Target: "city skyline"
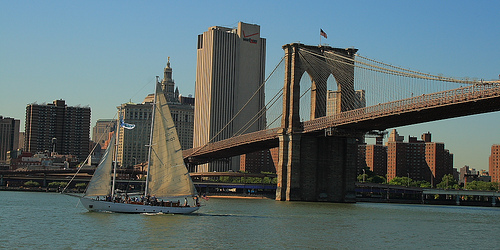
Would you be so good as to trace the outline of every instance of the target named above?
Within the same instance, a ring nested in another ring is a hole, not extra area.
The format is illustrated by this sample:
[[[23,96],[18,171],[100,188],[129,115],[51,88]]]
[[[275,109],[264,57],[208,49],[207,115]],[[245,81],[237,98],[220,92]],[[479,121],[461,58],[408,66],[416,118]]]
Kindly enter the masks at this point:
[[[361,55],[403,67],[451,77],[475,77],[487,80],[498,79],[500,60],[500,49],[498,45],[500,19],[497,14],[500,3],[487,1],[471,2],[460,1],[448,2],[421,1],[417,3],[393,1],[376,2],[360,1],[346,3],[324,2],[309,6],[299,3],[286,3],[258,1],[230,5],[200,2],[189,4],[154,1],[146,3],[67,2],[61,1],[44,2],[10,1],[3,4],[0,10],[0,21],[6,25],[0,26],[0,82],[2,89],[0,97],[0,115],[21,120],[22,131],[24,131],[26,105],[32,103],[47,103],[63,98],[69,106],[90,106],[92,110],[92,128],[97,119],[111,119],[116,113],[116,106],[129,101],[140,103],[143,98],[155,90],[151,87],[156,75],[161,75],[168,56],[176,68],[175,81],[182,95],[194,94],[196,67],[196,50],[197,36],[211,26],[235,27],[239,21],[261,26],[261,36],[267,39],[266,76],[283,56],[282,45],[294,42],[315,45],[320,42],[319,29],[328,34],[328,39],[322,38],[321,42],[336,47],[356,47]],[[500,135],[495,125],[500,123],[500,114],[496,112],[396,128],[402,136],[414,136],[429,131],[433,134],[433,141],[446,143],[447,147],[455,156],[454,167],[458,169],[466,165],[479,169],[487,169],[491,145],[500,143]]]

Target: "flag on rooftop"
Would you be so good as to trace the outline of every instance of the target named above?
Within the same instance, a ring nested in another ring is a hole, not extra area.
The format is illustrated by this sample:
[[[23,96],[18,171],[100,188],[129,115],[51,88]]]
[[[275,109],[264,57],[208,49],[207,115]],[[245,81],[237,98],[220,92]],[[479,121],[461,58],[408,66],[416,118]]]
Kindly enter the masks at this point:
[[[327,34],[321,29],[320,30],[320,35],[326,38],[327,38]]]

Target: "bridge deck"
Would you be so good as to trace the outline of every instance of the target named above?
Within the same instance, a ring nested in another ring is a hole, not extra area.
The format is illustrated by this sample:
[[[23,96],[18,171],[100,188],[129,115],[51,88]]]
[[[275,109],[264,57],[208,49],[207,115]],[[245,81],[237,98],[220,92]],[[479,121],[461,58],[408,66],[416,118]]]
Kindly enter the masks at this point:
[[[324,136],[324,130],[328,128],[346,129],[359,131],[382,130],[390,128],[469,115],[498,111],[500,110],[500,84],[480,84],[404,99],[349,111],[334,115],[303,122],[303,133],[316,133]],[[209,144],[203,147],[195,148],[183,151],[184,158],[188,162],[199,164],[216,159],[225,158],[255,151],[273,148],[278,146],[278,136],[279,128],[275,128],[246,134]]]

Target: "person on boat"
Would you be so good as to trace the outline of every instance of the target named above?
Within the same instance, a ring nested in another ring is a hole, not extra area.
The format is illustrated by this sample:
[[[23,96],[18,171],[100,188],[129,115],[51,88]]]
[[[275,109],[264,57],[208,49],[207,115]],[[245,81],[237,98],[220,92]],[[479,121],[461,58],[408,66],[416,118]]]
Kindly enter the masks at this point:
[[[200,205],[198,198],[198,196],[194,196],[193,199],[195,203],[195,204],[198,208]]]
[[[188,201],[186,197],[185,200],[184,206],[187,207],[188,205]]]

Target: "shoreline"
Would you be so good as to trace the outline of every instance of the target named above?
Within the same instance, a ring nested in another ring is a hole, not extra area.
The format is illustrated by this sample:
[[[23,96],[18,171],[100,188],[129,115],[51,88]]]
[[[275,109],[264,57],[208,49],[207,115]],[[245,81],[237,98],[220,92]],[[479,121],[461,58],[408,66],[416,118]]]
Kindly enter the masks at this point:
[[[271,199],[271,198],[264,196],[253,196],[235,195],[206,195],[206,197],[211,198],[217,198],[240,199]]]
[[[454,206],[479,207],[500,207],[500,203],[492,204],[486,200],[486,202],[482,201],[462,201],[457,205],[455,201],[451,200],[441,201],[427,200],[427,202],[422,202],[421,200],[401,199],[395,199],[387,200],[376,198],[358,198],[355,203],[384,203],[403,204],[407,204],[436,205]],[[220,199],[262,199],[275,200],[268,195],[246,195],[240,194],[236,195],[228,194],[208,194],[205,196],[209,198]],[[60,193],[60,190],[57,190],[57,188],[32,188],[26,187],[22,188],[16,187],[0,187],[0,191],[9,191],[32,192],[41,192]],[[70,190],[66,193],[82,193],[75,189]]]

